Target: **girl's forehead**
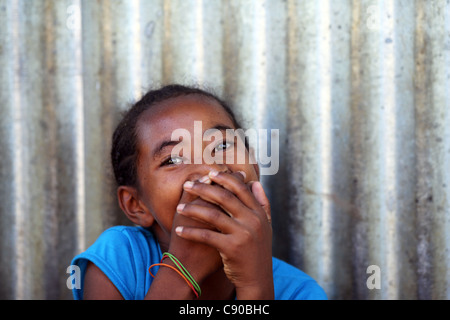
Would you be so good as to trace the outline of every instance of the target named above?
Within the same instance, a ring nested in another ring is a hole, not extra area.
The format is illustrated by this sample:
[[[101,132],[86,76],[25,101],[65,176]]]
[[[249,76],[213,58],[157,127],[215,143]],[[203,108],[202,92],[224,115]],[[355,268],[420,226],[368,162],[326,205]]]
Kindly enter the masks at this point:
[[[169,99],[151,107],[141,115],[138,124],[138,135],[141,140],[149,141],[147,139],[154,141],[164,138],[170,137],[175,130],[180,129],[193,130],[196,122],[201,121],[202,128],[205,130],[213,127],[219,123],[227,125],[232,128],[235,127],[230,115],[218,102],[210,98],[197,95],[190,95]]]

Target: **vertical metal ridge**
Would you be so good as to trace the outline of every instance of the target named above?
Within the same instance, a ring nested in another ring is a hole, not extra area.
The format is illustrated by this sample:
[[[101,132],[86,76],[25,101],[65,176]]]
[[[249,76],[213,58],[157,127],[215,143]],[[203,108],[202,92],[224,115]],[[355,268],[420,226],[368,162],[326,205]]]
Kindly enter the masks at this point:
[[[22,56],[20,48],[22,43],[20,32],[21,28],[20,21],[20,7],[19,0],[15,0],[11,2],[12,22],[12,36],[13,74],[12,76],[13,88],[12,100],[14,104],[13,111],[13,124],[12,128],[13,144],[12,152],[13,162],[13,180],[12,184],[14,189],[14,233],[15,255],[13,259],[15,263],[14,275],[15,287],[15,291],[14,295],[15,299],[25,299],[25,290],[27,285],[25,281],[25,275],[27,274],[25,262],[25,238],[26,234],[24,227],[26,222],[25,217],[25,205],[27,197],[24,189],[26,185],[24,174],[27,172],[26,167],[26,159],[24,153],[27,144],[23,136],[23,123],[24,115],[22,112],[22,102],[21,81],[20,76],[22,72],[21,60]]]
[[[427,2],[418,2],[416,18],[417,23],[416,46],[417,61],[416,66],[416,114],[418,126],[417,131],[418,181],[416,194],[418,240],[417,252],[418,258],[417,268],[418,278],[418,297],[422,299],[449,299],[449,256],[443,252],[449,252],[449,186],[448,168],[450,148],[449,144],[450,138],[447,125],[450,121],[448,92],[450,73],[448,65],[450,58],[450,54],[445,46],[450,44],[450,30],[449,3],[442,2],[433,3]]]
[[[415,57],[415,100],[416,134],[415,138],[416,142],[417,164],[417,181],[415,195],[417,222],[417,264],[416,268],[418,277],[418,299],[432,299],[432,249],[430,240],[431,228],[431,213],[428,207],[428,203],[427,198],[431,191],[429,184],[429,177],[432,173],[432,168],[427,156],[428,151],[427,132],[427,127],[428,95],[427,84],[429,80],[427,69],[427,56],[425,48],[426,36],[425,24],[426,20],[425,6],[423,1],[418,1],[416,9]]]
[[[171,12],[172,2],[168,1],[163,1],[163,42],[162,47],[163,45],[163,52],[166,54],[162,54],[163,66],[162,71],[162,75],[163,83],[168,83],[172,81],[172,77],[171,76],[173,68],[173,53],[170,46],[170,41],[172,34],[170,24],[172,16]]]
[[[196,26],[195,26],[197,38],[197,42],[195,46],[196,56],[194,68],[195,68],[193,74],[196,74],[197,81],[202,84],[205,82],[205,72],[206,72],[204,63],[205,59],[205,50],[204,45],[205,47],[204,25],[203,21],[204,21],[204,0],[199,0],[196,6],[195,14],[195,18]]]
[[[130,35],[128,39],[129,43],[128,44],[129,51],[131,51],[133,58],[130,62],[129,71],[129,78],[132,79],[132,99],[138,99],[142,96],[143,92],[142,73],[142,61],[143,57],[142,53],[141,26],[142,23],[141,18],[141,0],[134,0],[129,2],[130,7],[129,12],[130,10]]]
[[[76,193],[76,210],[77,232],[77,248],[78,252],[83,252],[86,248],[86,205],[85,200],[86,196],[85,169],[85,161],[84,110],[83,72],[82,35],[82,29],[81,0],[73,0],[72,8],[74,9],[73,41],[74,49],[74,67],[76,71],[74,74],[74,88],[76,92],[75,101],[75,129],[75,157]]]
[[[398,299],[398,264],[396,260],[398,251],[398,242],[396,238],[397,231],[397,209],[398,193],[397,189],[398,177],[397,164],[398,160],[396,151],[399,141],[397,140],[398,136],[396,89],[396,60],[397,56],[396,51],[397,42],[395,25],[394,22],[397,17],[395,5],[394,1],[386,1],[380,6],[382,11],[381,18],[381,24],[382,28],[379,41],[380,46],[381,72],[382,81],[381,85],[379,113],[380,126],[377,131],[381,133],[379,148],[380,146],[379,155],[383,160],[380,161],[380,174],[382,175],[379,187],[383,189],[379,191],[380,215],[380,235],[385,235],[383,246],[385,248],[382,259],[384,259],[383,266],[387,269],[383,278],[383,285],[387,290],[385,298],[394,299]]]
[[[0,209],[2,298],[72,298],[66,286],[66,268],[73,254],[85,250],[107,226],[126,222],[116,203],[112,174],[108,165],[112,130],[125,109],[148,88],[171,82],[194,84],[213,89],[228,100],[247,129],[279,129],[280,167],[277,175],[260,178],[273,205],[274,253],[314,277],[332,299],[450,299],[450,125],[450,4],[448,0],[310,1],[137,0],[121,1],[46,0],[42,1],[0,0],[0,16],[5,22],[0,32],[0,122],[2,155],[0,195],[3,205]],[[380,267],[381,289],[369,289],[367,268],[372,264]]]
[[[50,84],[41,88],[42,103],[44,112],[43,116],[45,125],[45,135],[44,139],[46,146],[45,155],[48,160],[46,167],[47,173],[43,192],[45,196],[46,203],[44,209],[44,224],[43,231],[45,243],[45,248],[42,255],[44,262],[42,268],[47,271],[43,277],[44,281],[44,288],[42,288],[42,297],[46,299],[56,299],[60,297],[60,280],[58,276],[58,269],[60,257],[58,250],[58,236],[60,231],[58,205],[59,194],[58,181],[58,167],[57,128],[58,124],[56,116],[56,109],[55,96],[56,86],[50,85],[52,82],[52,73],[55,69],[55,35],[53,32],[53,9],[51,5],[48,5],[43,8],[43,21],[44,21],[42,33],[43,37],[42,82]]]
[[[175,82],[191,85],[198,85],[202,87],[210,88],[218,92],[222,91],[222,80],[223,76],[222,61],[222,30],[221,26],[222,20],[222,2],[217,0],[203,1],[178,1],[164,2],[164,22],[163,49],[165,53],[163,57],[163,75],[164,83]],[[185,15],[188,10],[191,14]]]
[[[442,214],[445,220],[444,225],[445,245],[445,265],[447,266],[445,276],[445,290],[442,294],[443,297],[450,300],[450,253],[450,231],[450,171],[449,169],[450,161],[450,95],[449,91],[450,85],[450,2],[448,1],[442,4],[443,19],[443,35],[444,39],[442,64],[444,67],[441,71],[443,74],[439,80],[442,85],[441,100],[442,98],[444,116],[442,118],[442,122],[443,134],[435,140],[442,144],[441,151],[442,159],[441,168],[442,176],[441,185],[443,188],[441,196],[437,200],[438,205],[437,209],[442,212]]]
[[[450,232],[447,231],[450,230],[450,173],[447,166],[450,164],[450,124],[450,99],[450,94],[448,88],[450,88],[450,3],[448,0],[447,3],[443,5],[444,19],[445,23],[444,28],[444,38],[445,48],[444,59],[445,73],[443,78],[444,110],[446,111],[444,121],[443,119],[444,127],[444,136],[441,141],[443,142],[443,181],[442,185],[444,189],[442,198],[443,200],[443,214],[446,218],[445,225],[445,234],[446,252],[450,253]],[[449,300],[450,300],[450,254],[446,254],[446,263],[447,268],[446,273],[446,291],[442,296]]]
[[[333,126],[332,117],[332,82],[331,33],[331,10],[329,1],[316,2],[317,23],[318,27],[317,36],[317,47],[318,67],[317,78],[318,94],[317,92],[319,114],[316,118],[319,138],[318,155],[321,160],[320,164],[317,190],[316,192],[321,195],[329,195],[334,193],[332,182],[333,166],[332,143],[332,130]],[[332,268],[333,246],[331,226],[333,219],[332,215],[333,205],[327,197],[321,196],[319,201],[321,202],[321,211],[320,222],[321,226],[320,237],[320,256],[318,281],[330,291],[332,275]]]
[[[333,296],[332,282],[337,264],[334,258],[336,250],[336,246],[333,240],[333,223],[336,211],[335,203],[339,198],[333,183],[335,166],[333,143],[333,133],[338,121],[335,115],[339,113],[339,101],[334,106],[332,84],[335,75],[332,54],[332,22],[330,2],[316,3],[305,2],[299,3],[291,1],[288,6],[290,12],[296,12],[290,18],[289,30],[294,30],[289,33],[289,65],[293,68],[288,77],[291,86],[289,91],[291,109],[289,115],[295,115],[289,126],[289,133],[294,139],[290,148],[292,154],[288,154],[290,160],[296,163],[290,166],[295,173],[293,177],[293,186],[299,189],[292,210],[302,226],[300,230],[296,227],[291,229],[293,243],[297,243],[296,247],[304,249],[294,254],[305,255],[302,259],[295,259],[296,264],[315,277],[322,286]],[[296,183],[295,178],[302,181]]]
[[[393,9],[395,14],[393,40],[392,44],[395,55],[395,67],[393,77],[396,82],[394,95],[396,107],[396,120],[395,124],[396,132],[396,141],[395,152],[396,162],[395,166],[396,174],[395,209],[393,242],[395,241],[393,248],[395,257],[391,257],[391,261],[395,268],[394,274],[396,278],[395,299],[412,299],[417,297],[417,276],[415,266],[417,259],[417,253],[415,249],[417,245],[417,229],[416,220],[415,193],[417,181],[416,164],[417,160],[416,151],[415,131],[416,123],[415,114],[414,85],[413,81],[415,69],[415,37],[416,23],[415,18],[416,4],[404,1],[396,3]],[[388,198],[387,207],[392,207],[392,201]],[[385,43],[389,44],[389,38],[385,38]]]
[[[402,228],[407,229],[408,223],[403,228],[399,219],[406,216],[406,209],[410,197],[405,197],[400,193],[399,184],[406,178],[415,158],[405,157],[399,158],[399,149],[411,150],[412,143],[404,139],[413,139],[410,118],[413,111],[410,105],[403,104],[400,97],[408,86],[404,83],[409,83],[407,68],[399,67],[400,54],[404,55],[403,59],[411,59],[412,49],[408,42],[400,37],[405,35],[398,32],[401,18],[397,11],[399,3],[390,2],[379,2],[375,5],[363,5],[354,9],[359,11],[355,17],[356,24],[353,30],[355,39],[354,48],[353,97],[355,97],[353,111],[354,139],[356,191],[356,203],[363,217],[357,237],[366,237],[364,246],[356,244],[359,253],[358,272],[362,278],[368,265],[378,265],[383,275],[381,279],[382,290],[365,291],[371,298],[400,299],[400,272],[402,268],[408,269],[407,264],[401,265],[400,260],[404,261],[400,239],[406,236]],[[373,25],[369,19],[377,20]],[[359,290],[365,290],[363,283]],[[402,112],[405,118],[400,120]]]
[[[363,33],[366,20],[365,19],[364,8],[360,1],[352,1],[351,49],[351,135],[351,153],[352,157],[351,166],[352,175],[351,194],[355,209],[355,214],[358,218],[353,221],[354,223],[351,229],[352,237],[352,276],[353,280],[352,285],[352,289],[353,293],[352,298],[367,299],[368,295],[364,281],[366,277],[366,269],[368,265],[368,241],[367,236],[369,228],[366,215],[362,207],[363,200],[360,191],[363,180],[362,173],[362,166],[364,153],[360,151],[364,138],[360,131],[364,119],[358,115],[365,100],[363,87],[364,83],[364,73],[361,61],[362,57],[363,39]]]
[[[251,23],[251,37],[252,45],[251,44],[252,53],[250,59],[256,67],[251,69],[251,82],[254,87],[254,97],[252,103],[252,116],[254,120],[253,124],[254,128],[264,128],[264,118],[266,107],[267,95],[267,68],[268,64],[267,57],[268,53],[267,48],[266,35],[267,31],[266,20],[266,15],[267,1],[254,1],[250,10],[253,13]]]
[[[448,196],[450,192],[450,176],[449,172],[450,154],[450,138],[448,125],[450,117],[449,87],[450,81],[450,68],[448,64],[450,60],[450,3],[442,1],[435,3],[426,3],[427,25],[428,45],[427,49],[430,59],[429,65],[431,94],[428,102],[431,114],[430,130],[428,140],[433,171],[431,180],[432,195],[428,198],[433,220],[432,240],[433,248],[433,279],[434,288],[433,298],[441,297],[450,298],[450,254],[450,214],[450,201]]]

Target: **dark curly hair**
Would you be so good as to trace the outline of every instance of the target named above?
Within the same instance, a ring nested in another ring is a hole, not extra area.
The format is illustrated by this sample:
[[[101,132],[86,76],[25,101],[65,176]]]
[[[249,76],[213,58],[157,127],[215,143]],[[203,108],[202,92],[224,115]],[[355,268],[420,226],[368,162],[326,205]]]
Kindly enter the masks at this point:
[[[171,84],[148,92],[127,111],[113,133],[112,141],[111,156],[113,170],[116,181],[118,185],[123,185],[137,187],[137,162],[138,158],[137,135],[137,126],[140,116],[147,110],[158,103],[174,98],[186,95],[200,95],[217,101],[225,110],[230,116],[236,128],[240,128],[235,116],[228,104],[211,92],[195,87],[186,86],[177,84]]]

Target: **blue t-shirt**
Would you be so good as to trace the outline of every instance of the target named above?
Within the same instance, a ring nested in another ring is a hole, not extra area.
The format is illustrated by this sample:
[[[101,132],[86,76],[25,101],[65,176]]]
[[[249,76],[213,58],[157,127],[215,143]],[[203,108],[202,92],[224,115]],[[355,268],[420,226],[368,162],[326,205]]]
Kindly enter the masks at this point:
[[[72,265],[77,265],[81,272],[81,289],[73,288],[74,299],[79,300],[83,299],[83,285],[86,268],[89,260],[95,264],[112,282],[126,300],[143,300],[150,287],[153,279],[148,270],[149,266],[160,262],[162,254],[159,244],[151,232],[141,227],[123,226],[115,226],[104,231],[95,242],[84,252],[76,256],[72,261]],[[273,272],[275,296],[275,300],[318,300],[327,299],[326,294],[313,278],[296,268],[276,258],[273,258]],[[155,266],[152,271],[153,275],[157,272],[159,267]]]

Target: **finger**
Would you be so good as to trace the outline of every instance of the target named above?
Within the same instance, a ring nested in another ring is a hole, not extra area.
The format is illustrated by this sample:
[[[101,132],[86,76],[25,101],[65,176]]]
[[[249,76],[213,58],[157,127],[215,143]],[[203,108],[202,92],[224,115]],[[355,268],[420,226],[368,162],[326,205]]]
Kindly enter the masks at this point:
[[[190,218],[195,219],[208,224],[212,226],[223,233],[230,234],[236,225],[236,222],[220,210],[200,205],[190,204],[180,204],[177,208],[177,212],[182,215],[186,216]]]
[[[246,174],[241,171],[237,172],[240,174],[233,174],[212,170],[209,174],[210,179],[214,182],[222,186],[226,189],[232,192],[243,204],[249,208],[254,209],[259,209],[260,205],[242,178]],[[238,176],[242,175],[242,177]]]
[[[207,245],[215,248],[221,252],[228,241],[228,236],[218,232],[207,229],[186,227],[182,226],[175,227],[176,234],[180,237],[189,240]]]
[[[226,213],[232,217],[238,217],[240,213],[249,210],[233,193],[229,191],[218,185],[209,185],[201,183],[189,181],[183,185],[184,191],[195,194],[204,200],[212,203],[222,208]]]
[[[236,177],[237,178],[241,181],[245,183],[246,175],[247,174],[243,171],[239,171],[231,173],[230,172],[231,175]]]
[[[262,207],[265,212],[270,223],[271,220],[271,214],[270,203],[265,193],[261,183],[259,181],[255,181],[250,184],[251,188],[252,191],[256,199]]]

